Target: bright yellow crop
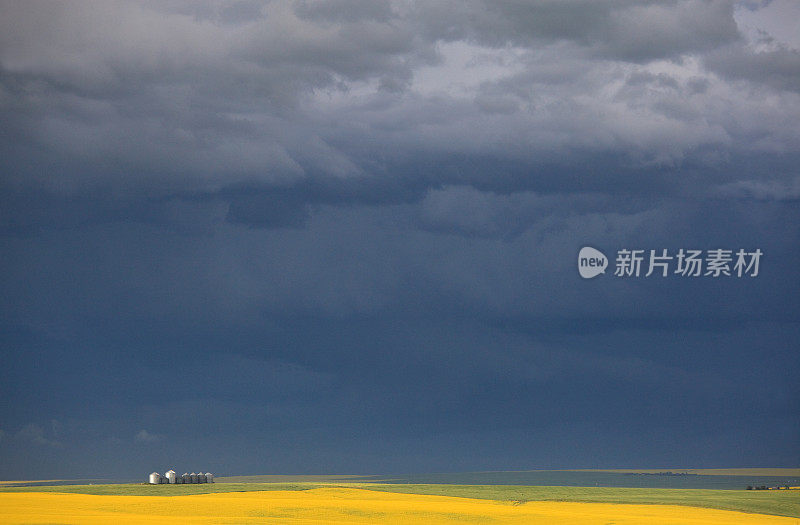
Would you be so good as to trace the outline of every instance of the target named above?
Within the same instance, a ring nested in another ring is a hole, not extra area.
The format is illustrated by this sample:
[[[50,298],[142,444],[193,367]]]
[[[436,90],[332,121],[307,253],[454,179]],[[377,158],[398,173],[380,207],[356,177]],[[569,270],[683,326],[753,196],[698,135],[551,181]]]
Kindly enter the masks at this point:
[[[797,519],[682,506],[555,502],[530,502],[522,504],[453,497],[378,492],[356,489],[322,488],[304,491],[280,491],[221,493],[181,496],[111,496],[33,492],[0,493],[0,523],[138,524],[179,523],[176,519],[184,518],[184,523],[279,523],[305,524],[439,524],[472,522],[510,524],[617,524],[682,525],[797,524]]]

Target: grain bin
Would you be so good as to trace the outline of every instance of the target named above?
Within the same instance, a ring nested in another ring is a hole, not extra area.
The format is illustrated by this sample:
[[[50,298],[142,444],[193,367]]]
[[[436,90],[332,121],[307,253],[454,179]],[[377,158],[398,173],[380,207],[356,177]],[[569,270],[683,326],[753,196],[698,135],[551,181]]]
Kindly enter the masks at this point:
[[[190,474],[191,482],[191,483],[195,483],[195,484],[199,482],[198,477],[198,475],[194,472]]]
[[[171,484],[175,484],[176,482],[176,474],[174,470],[170,470],[165,473],[166,480],[167,478],[167,483]]]
[[[191,478],[189,474],[188,473],[184,473],[181,477],[182,481],[182,483],[186,484],[191,483]]]
[[[207,482],[206,477],[204,473],[200,472],[198,475],[198,483],[205,483]]]
[[[208,483],[214,483],[214,478],[212,473],[208,472],[206,472],[205,475]]]
[[[152,484],[158,484],[162,481],[160,481],[161,476],[158,472],[154,472],[149,475],[149,483]]]

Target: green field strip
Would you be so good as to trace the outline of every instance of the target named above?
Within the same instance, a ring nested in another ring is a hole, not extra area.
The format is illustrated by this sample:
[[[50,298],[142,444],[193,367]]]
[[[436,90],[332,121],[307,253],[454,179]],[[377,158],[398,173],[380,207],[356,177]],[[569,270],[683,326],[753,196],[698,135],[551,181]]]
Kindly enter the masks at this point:
[[[503,485],[460,485],[426,484],[401,485],[387,484],[359,484],[366,490],[488,499],[503,501],[560,501],[602,503],[676,505],[738,511],[800,518],[800,490],[747,491],[743,490],[625,488],[607,487],[562,487]]]

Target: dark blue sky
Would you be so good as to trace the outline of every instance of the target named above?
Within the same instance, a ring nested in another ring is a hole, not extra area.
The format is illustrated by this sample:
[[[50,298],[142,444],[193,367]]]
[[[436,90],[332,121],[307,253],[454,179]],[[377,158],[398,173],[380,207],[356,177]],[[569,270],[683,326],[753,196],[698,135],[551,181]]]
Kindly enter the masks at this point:
[[[794,1],[563,2],[468,1],[415,3],[348,0],[279,2],[0,3],[0,477],[135,477],[170,467],[219,473],[385,473],[549,468],[797,466],[800,462],[800,171],[800,13]],[[758,277],[613,277],[614,256],[622,249],[763,250]],[[588,244],[610,256],[612,271],[589,281],[577,275],[577,252]]]

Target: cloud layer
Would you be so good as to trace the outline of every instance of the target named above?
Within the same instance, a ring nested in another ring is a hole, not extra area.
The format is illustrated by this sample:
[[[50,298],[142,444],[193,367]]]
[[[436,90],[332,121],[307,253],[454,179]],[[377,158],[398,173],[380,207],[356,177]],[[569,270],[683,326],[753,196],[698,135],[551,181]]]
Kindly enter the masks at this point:
[[[797,164],[800,159],[800,42],[791,21],[800,19],[795,2],[669,1],[305,1],[289,2],[0,2],[0,213],[2,341],[0,475],[89,476],[101,469],[123,477],[163,469],[162,461],[208,461],[211,471],[379,471],[657,465],[787,465],[798,460],[797,438],[754,449],[753,444],[776,435],[800,438],[796,354],[800,220]],[[620,248],[763,249],[763,273],[756,279],[579,280],[574,257],[586,243],[610,252]]]

